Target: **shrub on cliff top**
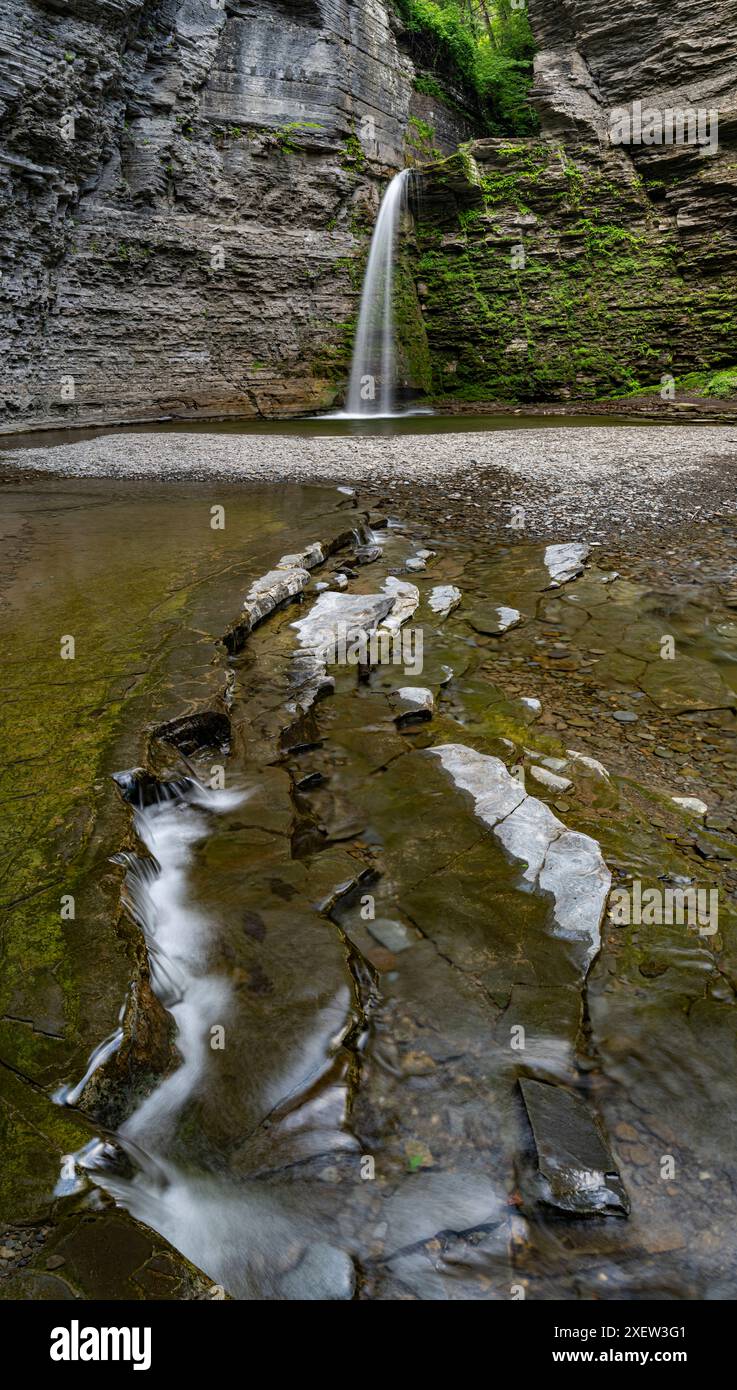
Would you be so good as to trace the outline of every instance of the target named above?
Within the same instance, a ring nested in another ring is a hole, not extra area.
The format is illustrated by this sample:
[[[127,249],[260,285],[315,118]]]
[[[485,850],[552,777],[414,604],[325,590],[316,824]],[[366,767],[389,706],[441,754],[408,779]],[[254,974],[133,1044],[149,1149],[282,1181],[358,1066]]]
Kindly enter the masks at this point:
[[[442,87],[443,79],[453,88],[461,88],[471,106],[475,108],[487,130],[493,134],[529,134],[538,128],[537,116],[527,99],[532,80],[533,37],[525,10],[512,10],[510,0],[395,0],[396,7],[406,26],[413,55],[421,66],[435,74]]]

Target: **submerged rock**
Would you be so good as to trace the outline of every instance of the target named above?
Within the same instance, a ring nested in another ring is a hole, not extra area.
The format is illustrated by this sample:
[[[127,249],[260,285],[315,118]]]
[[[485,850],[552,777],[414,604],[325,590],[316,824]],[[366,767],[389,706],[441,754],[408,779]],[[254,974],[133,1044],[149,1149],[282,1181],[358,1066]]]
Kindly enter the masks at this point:
[[[416,944],[418,936],[402,923],[389,918],[378,918],[373,921],[367,922],[368,931],[381,945],[394,954],[398,954]]]
[[[500,635],[521,623],[522,615],[518,610],[504,605],[490,606],[482,605],[472,611],[469,620],[472,627],[477,631],[485,635]]]
[[[544,562],[550,574],[552,582],[548,587],[553,588],[562,586],[581,573],[590,551],[588,544],[581,542],[571,542],[547,546],[544,555]]]
[[[561,1086],[524,1078],[519,1083],[535,1142],[543,1201],[567,1213],[583,1215],[628,1215],[629,1201],[615,1162],[598,1122],[583,1101],[571,1091]]]
[[[280,1283],[280,1294],[283,1299],[293,1301],[329,1301],[350,1300],[353,1296],[355,1285],[355,1270],[350,1256],[346,1251],[326,1242],[316,1242],[309,1246],[296,1267],[283,1276]]]

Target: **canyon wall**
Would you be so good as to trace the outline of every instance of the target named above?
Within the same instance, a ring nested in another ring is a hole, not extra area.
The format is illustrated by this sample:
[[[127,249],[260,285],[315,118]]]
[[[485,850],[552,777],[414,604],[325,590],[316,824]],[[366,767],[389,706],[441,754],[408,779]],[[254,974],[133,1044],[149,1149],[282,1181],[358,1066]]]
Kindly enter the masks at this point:
[[[590,397],[657,381],[662,374],[737,361],[735,239],[737,0],[712,0],[699,6],[638,0],[603,14],[596,0],[528,0],[538,46],[534,94],[542,129],[535,139],[479,140],[472,113],[419,90],[407,37],[387,0],[5,0],[5,35],[0,77],[0,196],[2,200],[0,429],[206,415],[286,415],[329,408],[344,386],[367,242],[387,176],[410,162],[428,166],[415,243],[407,246],[401,305],[408,393],[490,400]],[[610,108],[633,100],[719,108],[719,151],[711,156],[693,147],[613,148],[606,133]]]
[[[587,399],[660,385],[663,377],[735,364],[737,351],[737,0],[715,0],[697,7],[683,1],[663,7],[639,0],[607,10],[593,0],[529,0],[530,19],[539,45],[532,98],[541,114],[541,140],[483,140],[428,171],[418,267],[436,398],[503,401]],[[612,145],[609,135],[612,110],[640,101],[645,108],[718,111],[718,148],[713,152],[693,144]]]
[[[414,66],[400,44],[402,26],[382,0],[50,0],[3,0],[7,15],[6,51],[0,75],[0,192],[3,226],[0,292],[2,424],[8,428],[206,414],[296,413],[330,405],[345,376],[363,254],[386,176],[425,152],[432,128],[432,149],[447,152],[474,133],[471,120],[413,88]]]

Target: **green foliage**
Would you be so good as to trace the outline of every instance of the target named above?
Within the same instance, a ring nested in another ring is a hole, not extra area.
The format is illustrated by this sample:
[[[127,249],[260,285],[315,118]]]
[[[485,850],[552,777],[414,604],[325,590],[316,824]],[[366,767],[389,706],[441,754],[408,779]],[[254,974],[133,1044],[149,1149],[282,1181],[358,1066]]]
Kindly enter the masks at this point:
[[[435,145],[435,131],[432,125],[414,116],[410,116],[406,136],[406,142],[412,153],[418,156],[424,161],[442,158],[442,153]]]
[[[703,395],[708,396],[722,398],[733,396],[737,396],[737,367],[719,371],[710,376],[703,389]]]
[[[676,386],[677,390],[686,391],[709,398],[724,399],[737,396],[737,366],[732,366],[714,372],[692,373],[677,379]]]
[[[353,131],[346,139],[344,143],[344,150],[340,162],[342,168],[355,173],[363,171],[368,161],[359,137]]]
[[[415,60],[432,75],[425,75],[415,82],[416,87],[437,96],[438,90],[430,90],[430,82],[441,88],[461,89],[470,105],[476,109],[491,134],[529,134],[537,129],[537,116],[527,100],[532,80],[533,37],[525,10],[512,10],[507,0],[395,0],[396,7],[405,23]]]
[[[449,108],[456,111],[462,115],[466,114],[456,101],[454,101],[447,91],[438,80],[428,74],[418,74],[413,80],[413,86],[416,91],[429,95]]]
[[[282,152],[291,153],[296,153],[298,149],[291,137],[304,131],[322,129],[322,123],[310,121],[294,121],[285,124],[277,129],[274,133],[277,146]]]

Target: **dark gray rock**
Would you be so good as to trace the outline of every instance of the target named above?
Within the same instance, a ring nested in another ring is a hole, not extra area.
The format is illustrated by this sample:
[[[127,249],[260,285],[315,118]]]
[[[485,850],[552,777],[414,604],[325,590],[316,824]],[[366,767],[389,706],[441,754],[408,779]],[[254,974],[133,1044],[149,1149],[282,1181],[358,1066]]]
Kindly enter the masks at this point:
[[[597,1121],[585,1103],[571,1091],[564,1087],[522,1078],[519,1083],[534,1138],[541,1184],[542,1201],[564,1212],[573,1214],[628,1215],[629,1201],[614,1160]]]
[[[215,711],[203,711],[164,723],[156,727],[152,732],[153,737],[167,742],[186,754],[190,754],[204,748],[217,748],[227,752],[231,733],[230,719],[223,713]]]

